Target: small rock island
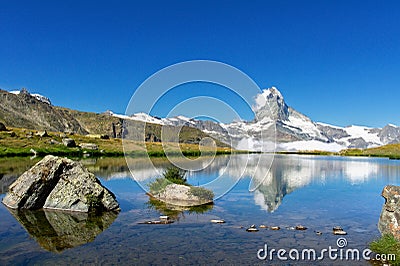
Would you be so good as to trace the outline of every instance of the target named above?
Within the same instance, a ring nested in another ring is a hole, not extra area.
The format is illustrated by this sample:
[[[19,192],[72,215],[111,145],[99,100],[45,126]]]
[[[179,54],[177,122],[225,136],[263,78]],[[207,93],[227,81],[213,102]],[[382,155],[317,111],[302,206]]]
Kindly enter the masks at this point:
[[[178,168],[174,167],[170,167],[163,173],[163,177],[157,178],[154,182],[150,184],[150,196],[158,200],[163,201],[170,204],[178,206],[196,206],[201,205],[208,204],[213,202],[214,193],[211,191],[202,187],[198,187],[189,185],[185,177],[186,172]]]
[[[24,173],[10,186],[7,194],[3,199],[3,204],[12,209],[29,209],[27,210],[47,209],[82,212],[101,211],[108,211],[119,210],[119,205],[113,193],[101,185],[100,181],[81,164],[69,159],[48,155],[30,169]]]

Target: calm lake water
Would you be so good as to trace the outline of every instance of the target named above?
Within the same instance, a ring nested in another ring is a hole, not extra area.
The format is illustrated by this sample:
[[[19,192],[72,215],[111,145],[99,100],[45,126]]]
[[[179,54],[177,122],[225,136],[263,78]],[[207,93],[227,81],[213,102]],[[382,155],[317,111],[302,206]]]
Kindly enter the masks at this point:
[[[380,236],[377,225],[384,199],[379,195],[386,184],[400,185],[400,161],[371,158],[354,158],[311,156],[276,156],[270,170],[268,165],[256,166],[249,155],[217,156],[206,169],[188,174],[189,182],[195,185],[207,184],[219,177],[220,181],[213,189],[223,191],[225,184],[237,183],[229,192],[215,201],[213,205],[202,208],[183,209],[179,208],[168,209],[162,204],[154,204],[132,177],[123,158],[89,159],[82,162],[101,180],[102,184],[115,193],[122,209],[119,214],[106,214],[101,217],[45,211],[27,212],[12,212],[0,203],[0,264],[35,264],[42,265],[67,264],[71,265],[82,264],[177,265],[198,264],[251,265],[258,264],[281,265],[313,264],[328,265],[369,265],[364,261],[348,262],[325,259],[321,261],[279,261],[275,255],[272,263],[268,259],[263,261],[257,258],[257,251],[267,244],[268,249],[314,249],[318,252],[330,246],[337,249],[337,237],[332,234],[332,227],[339,225],[346,231],[347,249],[366,249],[369,242]],[[24,171],[37,161],[18,159],[0,159],[0,192],[3,199],[9,185]],[[154,173],[146,168],[139,158],[130,161],[135,168],[135,177],[145,182],[154,178]],[[167,214],[176,219],[174,223],[166,225],[144,225],[139,222],[158,219],[160,214]],[[262,229],[254,234],[245,231],[251,224],[282,227],[277,231]],[[248,191],[252,173],[261,185],[253,192]],[[153,163],[159,171],[168,166],[164,159],[154,159]],[[302,225],[308,228],[304,231],[290,230],[295,225]],[[210,219],[224,219],[226,224],[211,224]],[[317,235],[315,231],[320,231],[323,235]]]

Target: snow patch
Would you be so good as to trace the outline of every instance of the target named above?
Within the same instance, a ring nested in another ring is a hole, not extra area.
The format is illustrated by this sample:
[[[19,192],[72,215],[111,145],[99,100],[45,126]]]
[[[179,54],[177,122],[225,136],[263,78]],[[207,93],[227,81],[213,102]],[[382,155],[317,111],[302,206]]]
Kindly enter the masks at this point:
[[[344,128],[343,129],[351,136],[347,138],[347,140],[355,138],[363,138],[366,142],[370,142],[374,143],[381,144],[381,141],[378,135],[378,133],[374,134],[373,134],[369,132],[373,129],[372,128],[360,126],[353,126],[355,125]]]

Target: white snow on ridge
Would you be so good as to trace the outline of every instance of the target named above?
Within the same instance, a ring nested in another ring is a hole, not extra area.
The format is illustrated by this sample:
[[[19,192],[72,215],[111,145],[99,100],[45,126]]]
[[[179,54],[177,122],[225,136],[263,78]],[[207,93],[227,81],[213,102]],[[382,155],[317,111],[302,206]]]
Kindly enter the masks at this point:
[[[51,105],[51,102],[49,98],[44,96],[40,94],[34,93],[33,94],[29,93],[30,95],[34,97],[38,100],[47,104]],[[19,95],[21,91],[9,91],[9,93],[16,94],[14,95]]]
[[[321,134],[316,125],[310,120],[303,119],[302,117],[298,116],[290,115],[289,117],[289,121],[288,126],[301,129],[302,132],[305,133],[309,134],[311,136],[319,138],[322,138]]]
[[[343,129],[343,127],[333,125],[321,122],[316,122],[316,124],[323,126],[325,126],[337,129]]]
[[[370,142],[378,144],[382,144],[377,132],[375,134],[368,132],[372,130],[372,128],[360,126],[353,126],[355,125],[344,128],[343,129],[352,137],[350,137],[347,139],[354,138],[363,138],[366,142]]]

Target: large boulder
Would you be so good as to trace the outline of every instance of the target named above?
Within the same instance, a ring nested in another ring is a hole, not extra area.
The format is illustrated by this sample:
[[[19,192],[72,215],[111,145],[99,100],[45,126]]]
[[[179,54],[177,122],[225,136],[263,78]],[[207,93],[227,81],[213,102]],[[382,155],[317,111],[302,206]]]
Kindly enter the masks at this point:
[[[382,192],[382,195],[385,199],[385,203],[383,206],[378,225],[379,230],[383,234],[392,234],[396,239],[400,240],[400,186],[386,185]]]
[[[64,145],[64,146],[69,147],[76,147],[76,144],[74,140],[70,138],[64,138],[63,137],[62,142]]]
[[[64,138],[62,139],[62,143],[63,143],[65,147],[69,147],[71,148],[76,147],[76,145],[75,140],[68,138]]]
[[[194,206],[206,204],[210,203],[214,200],[212,199],[213,195],[212,192],[208,193],[206,189],[198,187],[193,187],[185,185],[173,184],[169,184],[161,192],[151,195],[156,199],[160,200],[173,205],[182,206]],[[197,193],[202,192],[204,193]],[[208,194],[204,195],[201,194]]]
[[[7,207],[14,209],[28,209],[33,210],[42,208],[47,209],[67,210],[72,211],[88,212],[93,210],[98,211],[107,210],[118,210],[119,206],[113,193],[101,185],[100,181],[91,173],[79,163],[69,159],[48,155],[30,169],[21,175],[9,188],[8,194],[4,197],[3,202]]]

